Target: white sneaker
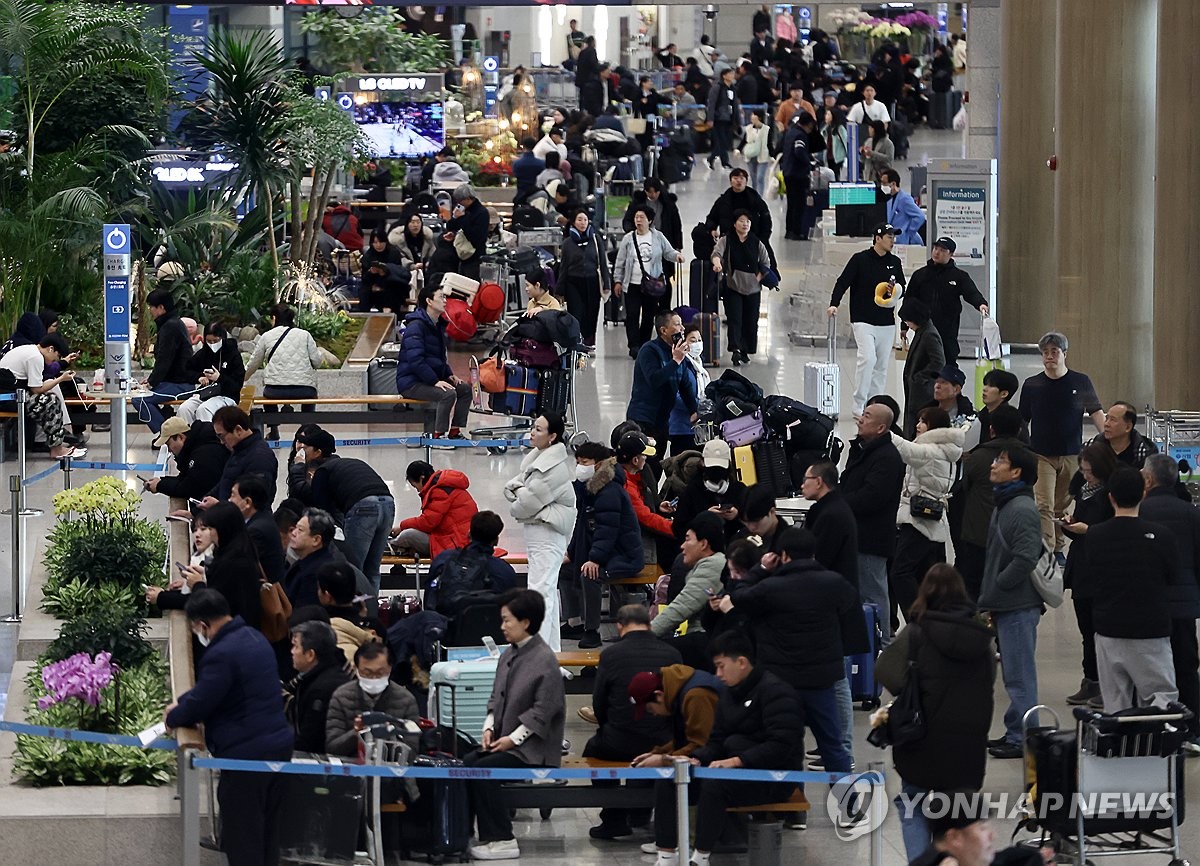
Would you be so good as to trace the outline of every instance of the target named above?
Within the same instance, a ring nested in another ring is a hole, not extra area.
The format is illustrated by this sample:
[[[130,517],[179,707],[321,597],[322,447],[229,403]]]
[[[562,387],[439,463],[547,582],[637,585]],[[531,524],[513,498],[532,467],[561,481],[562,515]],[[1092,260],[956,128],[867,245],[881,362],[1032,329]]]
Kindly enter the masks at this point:
[[[515,839],[494,841],[470,847],[469,852],[473,860],[511,860],[520,858],[520,852],[518,844]]]
[[[659,853],[658,845],[652,841],[641,844],[641,851],[646,854],[654,855]]]
[[[709,866],[710,862],[711,852],[707,853],[702,853],[694,850],[690,859],[691,866]]]
[[[655,866],[678,866],[679,862],[679,857],[678,852],[668,852],[658,851],[657,858]]]

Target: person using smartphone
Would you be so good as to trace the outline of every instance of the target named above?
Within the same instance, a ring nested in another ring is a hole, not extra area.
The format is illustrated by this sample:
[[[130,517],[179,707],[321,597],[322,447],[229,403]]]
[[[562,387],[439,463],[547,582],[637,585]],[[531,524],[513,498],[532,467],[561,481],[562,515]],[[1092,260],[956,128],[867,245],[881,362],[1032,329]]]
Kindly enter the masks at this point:
[[[677,400],[682,399],[690,413],[698,411],[698,395],[695,389],[695,376],[687,377],[684,366],[688,348],[682,338],[683,327],[680,315],[668,310],[657,314],[654,320],[656,339],[646,342],[632,355],[636,358],[630,399],[626,412],[626,418],[637,423],[645,434],[652,440],[658,452],[650,457],[651,464],[658,470],[669,442],[670,417]]]
[[[144,479],[142,488],[152,494],[161,494],[168,497],[201,500],[212,487],[212,478],[220,476],[230,455],[229,451],[218,439],[210,422],[198,421],[191,426],[182,418],[177,416],[165,420],[152,444],[160,449],[164,444],[174,459],[178,471],[176,475]]]

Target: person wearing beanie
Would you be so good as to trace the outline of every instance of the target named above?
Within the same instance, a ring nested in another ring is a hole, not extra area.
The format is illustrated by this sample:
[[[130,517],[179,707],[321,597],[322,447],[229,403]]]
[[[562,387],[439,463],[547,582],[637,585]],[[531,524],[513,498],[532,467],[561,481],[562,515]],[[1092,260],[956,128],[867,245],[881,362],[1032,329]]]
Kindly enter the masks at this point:
[[[902,377],[905,398],[904,421],[903,428],[906,436],[912,438],[915,434],[917,412],[933,399],[935,379],[946,362],[941,337],[931,321],[931,312],[927,304],[914,298],[905,297],[898,316],[913,333],[910,341]]]
[[[732,468],[732,457],[729,445],[719,438],[705,443],[702,452],[703,468],[688,484],[675,510],[673,523],[677,539],[682,542],[695,517],[703,513],[709,513],[720,520],[725,529],[725,543],[730,542],[742,532],[741,518],[745,508],[747,488],[737,477]]]
[[[722,591],[722,575],[726,562],[724,553],[726,537],[726,521],[716,513],[703,510],[689,521],[681,546],[683,562],[688,569],[684,587],[671,603],[655,617],[651,624],[652,633],[661,638],[670,638],[682,622],[687,622],[689,634],[702,629],[701,615],[707,606],[710,592],[714,595]]]

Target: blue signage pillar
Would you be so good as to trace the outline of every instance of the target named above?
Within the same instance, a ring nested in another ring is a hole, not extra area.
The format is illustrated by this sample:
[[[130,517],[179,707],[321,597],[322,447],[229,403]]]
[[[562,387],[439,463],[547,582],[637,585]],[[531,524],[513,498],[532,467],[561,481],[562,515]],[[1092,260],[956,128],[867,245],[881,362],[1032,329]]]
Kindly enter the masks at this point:
[[[126,462],[126,423],[125,400],[130,393],[131,281],[131,233],[129,224],[104,224],[102,239],[104,281],[105,379],[105,393],[110,398],[111,434],[111,458],[113,462]]]
[[[193,102],[206,93],[210,82],[210,74],[195,61],[195,55],[203,55],[207,45],[209,10],[208,5],[171,5],[168,12],[168,46],[171,70],[175,86],[179,89],[182,101]],[[172,113],[170,121],[172,128],[176,127],[186,112],[180,109]]]

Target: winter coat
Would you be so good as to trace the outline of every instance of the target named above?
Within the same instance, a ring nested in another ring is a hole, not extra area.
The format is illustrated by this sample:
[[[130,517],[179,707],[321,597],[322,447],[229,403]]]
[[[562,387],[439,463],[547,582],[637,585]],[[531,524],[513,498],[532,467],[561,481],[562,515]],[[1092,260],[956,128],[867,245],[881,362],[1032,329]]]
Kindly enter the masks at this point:
[[[490,591],[499,595],[517,585],[517,575],[512,565],[495,554],[495,549],[471,540],[464,548],[447,548],[432,559],[429,569],[430,586],[425,591],[424,604],[427,609],[438,609],[438,580],[447,565],[464,549],[474,547],[488,557],[487,562],[488,577],[491,581]]]
[[[309,605],[320,604],[317,597],[318,587],[317,575],[321,568],[336,561],[331,548],[322,548],[291,564],[284,578],[285,593],[294,608]]]
[[[730,593],[735,610],[740,609],[747,618],[747,632],[755,637],[757,665],[772,672],[796,689],[821,689],[831,687],[845,675],[842,624],[852,616],[862,619],[858,593],[838,574],[825,568],[815,559],[792,561],[781,565],[763,579],[733,582]]]
[[[405,317],[397,368],[397,392],[402,395],[415,385],[422,384],[431,386],[440,381],[448,381],[452,371],[447,361],[447,354],[445,333],[447,322],[443,317],[435,323],[425,309],[409,312]]]
[[[1092,588],[1093,621],[1096,635],[1114,638],[1139,640],[1169,637],[1172,632],[1173,602],[1182,586],[1189,591],[1194,583],[1190,576],[1181,575],[1176,540],[1168,528],[1140,516],[1128,517],[1117,516],[1088,530],[1088,543],[1080,569]]]
[[[218,591],[227,601],[231,614],[240,618],[253,628],[258,628],[261,621],[261,605],[259,587],[262,573],[258,561],[217,546],[213,560],[205,568],[205,582],[198,588],[206,588]],[[178,590],[165,590],[158,595],[156,606],[161,610],[184,610],[189,596]]]
[[[625,470],[615,463],[614,457],[595,465],[595,473],[588,482],[573,481],[577,503],[577,515],[568,553],[572,565],[577,569],[586,562],[596,562],[605,574],[604,579],[611,580],[636,576],[644,566],[640,529],[630,498],[624,489]]]
[[[716,199],[705,220],[705,229],[710,232],[714,229],[719,229],[722,235],[728,235],[734,232],[734,213],[741,209],[747,210],[750,216],[752,233],[763,242],[769,242],[772,231],[772,219],[770,209],[760,194],[748,185],[741,193],[735,193],[732,188],[728,188]]]
[[[979,547],[986,547],[991,518],[994,510],[993,486],[990,480],[990,470],[993,460],[1002,452],[1028,445],[1017,439],[1001,438],[990,440],[977,446],[964,456],[962,467],[962,494],[964,498],[964,508],[961,531],[961,540]]]
[[[743,147],[743,155],[749,163],[768,163],[774,161],[768,146],[770,134],[770,128],[764,124],[757,128],[752,124],[745,127],[745,141]]]
[[[613,283],[620,283],[624,286],[641,285],[646,277],[663,277],[664,263],[674,263],[680,254],[671,244],[662,232],[651,228],[647,235],[642,236],[633,231],[628,232],[620,241],[612,274]],[[640,263],[638,255],[640,250]]]
[[[918,230],[926,223],[926,215],[916,203],[911,194],[901,188],[897,194],[888,198],[886,205],[887,221],[897,229],[896,244],[923,244]]]
[[[681,373],[680,388],[668,420],[668,436],[694,437],[694,425],[691,417],[698,412],[699,395],[703,394],[711,380],[709,373],[697,360],[695,356],[688,354],[680,365]]]
[[[511,646],[501,655],[491,696],[487,709],[495,739],[510,735],[521,725],[532,733],[522,744],[508,752],[531,766],[560,767],[562,756],[562,743],[565,724],[565,690],[557,658],[539,634],[533,634],[523,646]]]
[[[354,727],[354,718],[367,712],[380,712],[393,717],[417,723],[420,715],[416,700],[408,690],[394,681],[379,695],[369,695],[363,691],[356,679],[352,679],[335,689],[330,698],[325,727],[325,752],[334,755],[357,757],[359,738]]]
[[[414,265],[426,262],[436,249],[436,242],[432,230],[426,226],[422,226],[420,236],[419,255],[415,255],[406,238],[406,223],[397,221],[388,233],[388,240],[390,244],[399,250],[404,264],[411,271]]]
[[[252,376],[260,367],[264,367],[263,381],[266,386],[288,386],[317,387],[317,377],[315,371],[321,367],[322,359],[315,340],[310,333],[300,328],[280,325],[273,328],[261,335],[257,341],[246,368],[246,378]]]
[[[703,467],[703,460],[702,453],[698,450],[688,450],[674,454],[662,461],[663,483],[660,492],[660,501],[666,501],[683,496],[691,482],[700,474]]]
[[[335,650],[331,658],[319,660],[316,667],[299,675],[285,686],[287,716],[295,733],[295,749],[299,752],[323,753],[325,749],[327,713],[333,693],[351,679],[346,670],[346,661],[340,650]]]
[[[206,369],[215,368],[219,374],[217,383],[220,395],[236,402],[240,399],[241,390],[246,378],[246,371],[236,341],[230,338],[224,338],[220,353],[214,353],[206,342],[202,342],[199,349],[190,356],[186,366],[190,377],[188,381],[197,382]]]
[[[925,431],[911,442],[900,437],[892,437],[894,444],[907,466],[897,516],[897,525],[911,525],[931,541],[943,543],[950,540],[947,509],[943,508],[941,519],[934,521],[911,515],[910,500],[913,495],[920,494],[941,500],[945,506],[957,471],[957,462],[962,454],[962,446],[965,429],[949,427]]]
[[[461,216],[453,218],[447,223],[446,228],[447,232],[462,231],[473,246],[475,251],[469,258],[461,261],[467,263],[477,263],[486,251],[489,222],[489,215],[485,206],[479,200],[474,200]]]
[[[196,381],[188,372],[188,363],[192,357],[192,346],[186,327],[175,312],[168,312],[155,319],[156,331],[154,354],[154,366],[148,377],[151,390],[165,382],[190,384]]]
[[[670,720],[673,731],[671,739],[651,750],[653,754],[690,755],[704,747],[710,738],[715,718],[720,695],[724,692],[724,685],[712,674],[681,663],[660,668],[663,682],[664,702],[671,712]]]
[[[919,676],[921,705],[927,725],[925,736],[918,741],[893,747],[894,764],[903,781],[919,788],[936,790],[981,789],[987,760],[986,745],[992,717],[996,667],[992,637],[970,604],[943,610],[928,610],[919,620],[904,627],[876,661],[876,679],[894,695],[898,695],[907,680],[910,642],[916,641],[915,668]]]
[[[917,416],[921,408],[933,400],[933,387],[938,374],[946,363],[941,336],[932,323],[927,323],[916,331],[912,338],[905,361],[902,378],[905,396],[903,427],[906,437],[915,435]]]
[[[353,659],[358,649],[366,643],[378,642],[379,638],[376,632],[358,625],[351,620],[340,616],[331,616],[329,623],[335,634],[337,645],[348,661]]]
[[[573,485],[574,463],[561,441],[540,450],[534,449],[522,459],[520,473],[505,483],[504,496],[510,503],[510,515],[522,524],[545,524],[561,535],[569,539],[572,535],[576,517],[576,499]]]
[[[1043,550],[1040,519],[1031,485],[1021,484],[1017,488],[995,493],[996,505],[989,527],[984,571],[978,604],[981,610],[996,613],[1042,608],[1044,602],[1030,579],[1033,569]]]
[[[287,569],[285,552],[274,516],[270,509],[255,513],[246,523],[246,532],[253,546],[264,575],[271,583],[282,579]]]
[[[683,380],[683,363],[678,363],[673,359],[671,347],[659,337],[642,344],[637,354],[629,403],[626,412],[627,419],[650,424],[651,429],[656,429],[666,424],[680,392]]]
[[[1114,517],[1114,510],[1108,496],[1109,490],[1104,484],[1085,499],[1082,494],[1082,478],[1079,485],[1074,492],[1074,505],[1071,511],[1071,523],[1078,522],[1086,524],[1089,528],[1087,532],[1079,533],[1063,529],[1063,533],[1070,539],[1071,543],[1067,551],[1067,560],[1063,572],[1064,587],[1072,590],[1072,595],[1074,599],[1090,598],[1093,591],[1085,574],[1081,573],[1081,564],[1084,560],[1091,528]]]
[[[1174,539],[1179,559],[1179,581],[1171,587],[1171,616],[1175,619],[1200,619],[1200,560],[1200,510],[1193,505],[1178,498],[1173,488],[1155,487],[1148,491],[1140,506],[1139,515],[1143,518],[1165,527]]]
[[[722,260],[722,276],[729,289],[740,295],[749,295],[761,293],[763,287],[758,276],[771,267],[770,251],[762,241],[754,228],[747,236],[747,242],[754,251],[754,242],[758,240],[756,253],[757,269],[755,273],[732,268],[730,257],[726,253],[728,242],[728,235],[718,238],[711,258]]]
[[[895,318],[894,309],[880,307],[874,303],[876,287],[879,282],[885,282],[894,277],[897,285],[903,287],[905,283],[902,262],[894,253],[880,255],[871,247],[852,255],[836,281],[830,300],[830,306],[838,307],[846,291],[850,292],[850,319],[852,323],[861,322],[873,325],[886,326],[894,325]]]
[[[709,491],[705,485],[702,471],[696,473],[682,493],[672,520],[676,539],[682,542],[693,519],[699,514],[714,506],[732,505],[738,510],[739,518],[725,522],[726,544],[743,533],[744,527],[741,521],[747,494],[747,487],[734,477],[731,469],[729,486],[724,493],[716,493]]]
[[[212,487],[212,478],[219,477],[230,455],[229,450],[216,438],[211,422],[195,421],[185,436],[183,447],[175,459],[179,475],[161,477],[158,482],[157,492],[169,497],[187,499],[202,499]]]
[[[653,226],[665,235],[670,245],[676,249],[683,249],[683,235],[682,222],[677,203],[677,196],[673,193],[661,193],[657,203],[650,203],[644,190],[635,190],[622,221],[622,228],[626,233],[634,230],[634,214],[639,207],[648,206],[657,211]]]
[[[657,510],[661,500],[651,469],[647,466],[640,472],[633,472],[624,467],[625,471],[624,487],[631,501],[636,517],[644,532],[651,533],[668,538],[673,538],[672,520]]]
[[[278,471],[278,460],[259,432],[255,432],[236,444],[226,462],[218,483],[210,490],[209,494],[222,501],[228,500],[234,483],[239,477],[249,474],[258,474],[268,483],[271,501],[274,501]]]
[[[469,542],[470,522],[479,509],[476,502],[468,491],[470,482],[465,474],[457,470],[449,469],[434,472],[420,490],[421,510],[420,515],[402,520],[399,525],[400,529],[416,529],[430,535],[430,557],[437,557],[443,550],[464,548]]]
[[[322,224],[322,230],[342,243],[349,251],[361,251],[364,246],[364,238],[360,230],[358,219],[347,205],[338,205],[333,208],[327,209],[323,217]]]
[[[215,758],[286,761],[292,758],[294,736],[285,716],[274,650],[260,632],[236,616],[216,633],[197,665],[195,686],[181,696],[165,718],[170,728],[190,727],[203,724],[207,748]]]
[[[696,563],[689,572],[683,589],[668,606],[653,619],[651,626],[653,633],[660,638],[670,638],[682,622],[688,622],[688,633],[703,632],[700,615],[707,607],[709,596],[706,589],[718,594],[722,589],[722,573],[726,564],[724,553],[715,553]]]
[[[727,87],[722,80],[713,81],[708,97],[706,107],[706,117],[712,122],[723,122],[730,123],[735,127],[740,126],[743,114],[736,84]]]
[[[309,464],[301,462],[294,463],[289,469],[289,495],[299,499],[307,505],[319,508],[334,514],[342,515],[342,524],[356,503],[367,497],[376,496],[392,498],[391,490],[370,464],[356,458],[344,458],[335,452]]]
[[[857,520],[859,553],[886,557],[890,557],[895,547],[898,508],[905,475],[904,463],[893,441],[896,437],[886,434],[865,443],[859,437],[851,441],[849,458],[840,480],[842,494]]]
[[[795,185],[797,190],[807,190],[811,184],[811,154],[808,141],[808,133],[797,123],[790,123],[784,135],[780,148],[780,170],[784,177],[789,188]]]
[[[599,274],[601,291],[612,285],[608,264],[608,259],[594,230],[590,229],[586,237],[580,237],[572,227],[567,233],[560,249],[559,264],[557,275],[558,284],[561,288],[564,281],[570,279],[582,280],[595,278]]]
[[[890,137],[885,135],[877,141],[865,136],[863,144],[870,148],[870,154],[863,159],[863,179],[867,182],[876,182],[885,169],[890,168],[895,157],[895,150],[894,145]]]
[[[796,770],[801,768],[803,756],[803,722],[796,694],[788,684],[767,670],[757,666],[737,686],[726,688],[720,698],[711,736],[707,745],[692,755],[705,765],[724,758],[739,757],[746,769]]]
[[[592,696],[592,706],[599,724],[599,731],[584,750],[585,757],[601,757],[605,754],[621,755],[631,759],[669,740],[671,729],[669,721],[649,714],[635,720],[627,689],[634,676],[641,672],[654,672],[683,662],[678,649],[658,639],[648,630],[627,631],[617,642],[606,647],[601,654]]]
[[[857,591],[859,585],[858,572],[858,528],[854,514],[840,490],[835,489],[813,503],[806,516],[805,525],[815,536],[816,542],[814,558],[826,568],[839,574]]]
[[[920,300],[926,304],[931,312],[934,325],[940,329],[943,323],[953,325],[953,333],[957,335],[963,302],[977,309],[986,302],[968,272],[958,267],[953,257],[947,264],[937,264],[931,258],[925,266],[913,272],[905,296]]]

